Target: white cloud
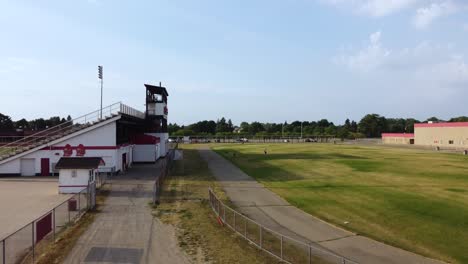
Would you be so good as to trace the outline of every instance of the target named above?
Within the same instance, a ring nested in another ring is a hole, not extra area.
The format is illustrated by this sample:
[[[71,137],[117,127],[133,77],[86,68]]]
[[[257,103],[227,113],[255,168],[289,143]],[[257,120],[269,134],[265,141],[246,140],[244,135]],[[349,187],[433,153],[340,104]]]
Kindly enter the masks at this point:
[[[355,12],[361,14],[368,15],[374,17],[383,17],[403,9],[408,8],[412,6],[421,0],[321,0],[322,2],[341,8],[347,9],[351,8]]]
[[[428,6],[420,8],[416,10],[416,14],[413,20],[413,23],[416,28],[422,29],[426,28],[435,20],[441,17],[450,15],[458,11],[460,6],[451,1],[444,1],[439,3],[433,3]]]
[[[351,55],[343,55],[338,57],[334,59],[336,63],[341,64],[346,66],[353,71],[366,72],[379,67],[381,65],[387,60],[391,53],[390,51],[382,47],[380,37],[381,39],[381,32],[379,31],[370,35],[369,40],[370,42],[368,46],[355,54]]]
[[[428,42],[423,42],[413,48],[395,49],[386,48],[381,40],[381,33],[377,32],[370,35],[369,45],[360,50],[343,53],[333,59],[336,64],[346,67],[350,72],[360,74],[360,78],[377,79],[380,84],[391,83],[400,88],[423,92],[429,97],[445,96],[456,94],[456,91],[466,90],[468,83],[468,64],[463,53],[456,51],[453,45],[438,45]]]

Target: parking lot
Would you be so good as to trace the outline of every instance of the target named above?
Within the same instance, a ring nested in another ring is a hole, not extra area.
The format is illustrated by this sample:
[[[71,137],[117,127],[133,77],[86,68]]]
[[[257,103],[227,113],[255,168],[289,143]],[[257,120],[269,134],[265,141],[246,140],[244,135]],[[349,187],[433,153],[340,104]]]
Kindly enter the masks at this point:
[[[36,177],[30,178],[16,177],[14,178],[0,178],[0,240],[47,212],[67,199],[71,195],[62,195],[58,194],[58,177]]]

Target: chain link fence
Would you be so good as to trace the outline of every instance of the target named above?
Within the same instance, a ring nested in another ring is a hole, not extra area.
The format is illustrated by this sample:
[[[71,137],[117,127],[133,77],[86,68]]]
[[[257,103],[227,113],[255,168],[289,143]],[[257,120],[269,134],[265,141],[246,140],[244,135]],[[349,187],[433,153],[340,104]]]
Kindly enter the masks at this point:
[[[38,256],[44,253],[48,245],[56,242],[56,236],[71,224],[76,221],[87,211],[94,208],[96,204],[96,183],[91,183],[80,192],[74,195],[62,203],[40,217],[34,220],[8,236],[0,240],[0,264],[15,264],[19,263],[23,264],[34,263]]]
[[[165,158],[161,160],[161,168],[158,176],[157,176],[153,185],[153,195],[152,200],[153,204],[158,204],[160,200],[161,190],[162,192],[162,186],[171,168],[172,168],[175,154],[175,150],[177,149],[177,143],[174,148],[170,149],[168,153]]]
[[[217,216],[219,221],[262,250],[268,253],[282,261],[288,263],[308,263],[351,264],[358,264],[346,258],[320,248],[283,235],[266,227],[247,217],[227,206],[221,201],[217,197],[211,189],[209,189],[209,199],[210,205]]]

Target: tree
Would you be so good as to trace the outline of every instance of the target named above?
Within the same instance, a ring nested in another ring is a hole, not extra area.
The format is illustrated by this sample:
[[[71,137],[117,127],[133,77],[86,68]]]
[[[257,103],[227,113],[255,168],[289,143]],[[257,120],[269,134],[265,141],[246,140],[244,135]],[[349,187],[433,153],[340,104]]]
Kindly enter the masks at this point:
[[[448,121],[451,122],[468,122],[468,116],[462,116],[458,117],[452,118]]]
[[[380,137],[382,132],[388,131],[387,130],[387,122],[386,118],[377,114],[369,114],[364,117],[363,117],[359,123],[358,128],[359,131],[368,137]]]
[[[245,122],[243,122],[240,124],[241,132],[246,133],[249,131],[250,127],[249,123]]]
[[[29,123],[26,119],[22,118],[24,119],[21,119],[15,122],[14,123],[15,128],[20,129],[29,129]]]
[[[436,117],[432,117],[428,118],[425,122],[430,122],[428,121],[436,122],[440,122],[444,121]]]
[[[217,121],[216,128],[216,133],[224,133],[229,132],[228,124],[227,123],[225,118],[223,117]]]
[[[348,130],[348,132],[351,128],[351,123],[349,119],[346,119],[345,121],[344,128]]]
[[[0,113],[0,129],[5,130],[13,129],[14,127],[13,121],[12,121],[10,116],[4,115]]]
[[[263,132],[264,130],[264,125],[259,122],[252,122],[250,125],[249,130],[249,134],[254,135],[260,132]]]
[[[358,124],[353,120],[351,123],[351,127],[350,131],[354,133],[356,133],[358,130]]]
[[[228,123],[228,132],[232,133],[234,130],[234,126],[231,120],[232,119],[229,119],[227,125]]]
[[[406,133],[414,133],[414,125],[415,123],[419,123],[421,122],[413,118],[407,118],[405,121]]]

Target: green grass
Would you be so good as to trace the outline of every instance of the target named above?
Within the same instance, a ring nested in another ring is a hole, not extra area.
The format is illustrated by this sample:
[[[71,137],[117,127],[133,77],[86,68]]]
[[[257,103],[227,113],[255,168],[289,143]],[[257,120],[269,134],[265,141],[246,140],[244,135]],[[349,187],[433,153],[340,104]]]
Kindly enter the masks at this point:
[[[455,263],[468,263],[468,157],[456,154],[437,153],[423,150],[390,148],[379,146],[362,146],[319,144],[279,144],[261,145],[249,144],[231,145],[213,145],[214,150],[230,160],[244,171],[287,200],[292,204],[313,215],[352,231],[401,248],[427,256]],[[268,151],[267,156],[263,153],[265,146]]]

